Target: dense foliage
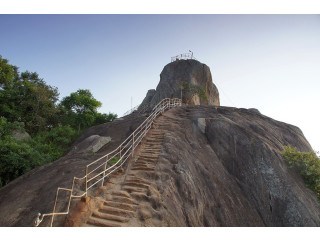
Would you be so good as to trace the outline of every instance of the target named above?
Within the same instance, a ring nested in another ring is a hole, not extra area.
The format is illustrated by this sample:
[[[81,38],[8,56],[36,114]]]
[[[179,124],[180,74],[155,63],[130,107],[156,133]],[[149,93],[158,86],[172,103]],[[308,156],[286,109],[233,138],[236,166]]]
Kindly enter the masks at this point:
[[[118,116],[112,113],[106,114],[99,113],[97,109],[101,107],[101,103],[95,99],[89,90],[79,90],[62,99],[58,104],[58,89],[49,85],[35,72],[19,72],[17,67],[9,64],[7,59],[3,59],[0,55],[0,187],[6,184],[10,181],[34,168],[53,161],[64,155],[74,139],[83,131],[89,127],[99,124],[114,120]]]
[[[319,200],[320,200],[320,160],[314,152],[298,152],[297,149],[290,146],[285,146],[283,151],[280,153],[282,154],[284,159],[288,164],[290,168],[294,168],[297,169],[304,179],[306,183],[307,187],[311,188],[316,194]]]
[[[73,128],[77,128],[79,133],[81,128],[84,129],[94,125],[114,120],[116,117],[116,115],[109,113],[109,115],[100,113],[96,110],[101,106],[101,102],[97,101],[93,96],[89,90],[83,90],[81,89],[76,92],[70,94],[70,96],[65,97],[61,102],[61,106],[64,113],[64,119],[66,123],[70,123]]]

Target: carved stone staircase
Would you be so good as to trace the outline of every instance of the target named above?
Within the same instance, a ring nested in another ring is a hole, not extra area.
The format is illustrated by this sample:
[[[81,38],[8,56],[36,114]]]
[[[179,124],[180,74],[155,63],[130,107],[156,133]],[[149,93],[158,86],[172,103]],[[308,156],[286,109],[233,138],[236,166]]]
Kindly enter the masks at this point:
[[[138,211],[142,207],[140,203],[143,202],[148,204],[150,192],[149,188],[154,179],[155,171],[164,138],[166,124],[163,121],[163,115],[155,121],[153,128],[149,132],[146,138],[142,143],[135,156],[129,163],[126,172],[120,176],[115,176],[108,182],[109,186],[103,194],[104,198],[98,208],[93,210],[91,215],[81,226],[93,227],[94,226],[104,227],[137,226],[144,226],[139,220]]]

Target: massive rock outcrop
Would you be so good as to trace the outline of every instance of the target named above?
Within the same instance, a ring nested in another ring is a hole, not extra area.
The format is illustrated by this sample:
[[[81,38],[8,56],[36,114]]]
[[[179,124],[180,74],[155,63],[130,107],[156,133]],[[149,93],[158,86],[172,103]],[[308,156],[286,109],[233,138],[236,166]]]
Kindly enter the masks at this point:
[[[280,153],[284,145],[291,145],[301,151],[313,151],[299,128],[270,118],[261,114],[257,109],[242,109],[220,106],[218,90],[212,82],[210,70],[207,66],[195,60],[180,60],[166,65],[160,76],[160,82],[156,90],[150,90],[142,103],[150,108],[164,98],[180,97],[180,83],[185,82],[203,88],[207,97],[206,101],[198,96],[186,100],[191,104],[169,110],[161,115],[142,143],[135,151],[134,157],[129,159],[123,169],[107,181],[105,185],[90,192],[91,199],[88,203],[76,201],[72,204],[71,214],[67,217],[57,217],[54,226],[84,226],[88,225],[119,226],[320,226],[320,205],[315,194],[305,186],[304,179],[293,169],[288,168]],[[96,126],[89,129],[74,143],[67,155],[54,162],[31,171],[0,189],[0,226],[31,226],[34,218],[38,212],[45,213],[51,212],[57,187],[71,188],[73,176],[83,177],[86,164],[117,148],[149,115],[135,112],[113,122]],[[48,226],[50,219],[46,218],[40,226]]]
[[[184,106],[166,111],[157,121],[155,128],[150,130],[147,149],[144,142],[137,151],[135,157],[128,162],[123,173],[113,178],[98,192],[92,192],[90,204],[103,202],[111,197],[113,193],[122,188],[121,194],[130,202],[134,202],[136,213],[130,212],[130,221],[123,222],[124,226],[320,226],[320,206],[314,193],[308,189],[299,173],[289,168],[282,158],[280,152],[284,146],[289,144],[301,151],[313,151],[298,127],[271,119],[255,111],[227,107],[205,106]],[[68,155],[55,162],[32,171],[22,176],[0,189],[0,226],[31,226],[33,219],[38,211],[43,213],[51,211],[56,187],[70,187],[73,175],[83,176],[84,165],[114,148],[132,132],[145,117],[135,114],[131,114],[123,120],[97,126],[86,131],[73,146],[76,146],[91,135],[111,136],[112,141],[98,151],[96,155],[74,154]],[[71,216],[73,219],[68,218],[67,225],[77,225],[76,216],[83,213],[88,217],[94,212],[95,208],[78,207],[84,202],[74,202]],[[65,218],[56,218],[55,226],[65,225]],[[136,177],[140,181],[136,183],[130,179],[134,177],[133,170],[141,172]],[[156,150],[151,149],[160,134],[162,140],[157,145]],[[126,210],[114,210],[114,214],[124,214]],[[49,226],[48,218],[40,225]],[[152,159],[146,158],[146,153],[152,154]],[[112,217],[122,221],[123,217]],[[143,157],[144,164],[139,157]],[[120,195],[115,195],[118,200]]]
[[[288,168],[280,153],[285,145],[295,146],[300,151],[313,151],[299,128],[282,122],[277,121],[251,110],[223,107],[187,106],[169,111],[165,114],[166,120],[170,125],[164,139],[164,148],[159,160],[155,185],[161,196],[159,209],[163,210],[163,216],[171,225],[188,226],[320,226],[320,205],[315,194],[305,186],[304,181],[297,171]]]
[[[251,110],[225,107],[199,106],[183,106],[164,113],[157,121],[134,158],[129,163],[125,172],[121,175],[113,177],[92,200],[88,207],[82,208],[79,218],[79,208],[71,214],[67,226],[78,226],[320,226],[320,205],[315,194],[307,188],[299,173],[289,168],[280,155],[283,146],[289,144],[302,151],[313,151],[299,129],[294,126],[274,120]]]
[[[217,87],[213,84],[210,70],[207,65],[203,64],[196,60],[188,59],[190,60],[178,60],[170,63],[165,66],[160,75],[160,81],[155,91],[154,89],[149,90],[146,96],[141,105],[140,111],[147,106],[152,107],[156,105],[159,101],[165,98],[181,98],[182,93],[183,100],[189,104],[194,105],[211,105],[220,106],[219,93]],[[187,95],[185,91],[180,91],[184,83],[191,84],[202,88],[207,98],[205,99],[199,95]]]

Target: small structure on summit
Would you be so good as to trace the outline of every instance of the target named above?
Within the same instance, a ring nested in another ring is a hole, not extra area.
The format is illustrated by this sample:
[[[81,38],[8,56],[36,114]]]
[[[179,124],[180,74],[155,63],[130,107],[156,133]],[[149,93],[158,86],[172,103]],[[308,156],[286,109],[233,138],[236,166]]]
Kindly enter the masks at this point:
[[[138,109],[138,111],[144,108],[149,110],[161,100],[165,98],[182,98],[183,103],[191,105],[209,105],[220,106],[219,93],[217,88],[213,82],[210,70],[208,66],[194,59],[178,59],[165,66],[160,75],[160,81],[156,89],[150,89]]]
[[[180,60],[194,59],[197,60],[193,57],[193,53],[190,49],[188,53],[186,53],[177,55],[173,57],[171,57],[171,62],[177,61]]]

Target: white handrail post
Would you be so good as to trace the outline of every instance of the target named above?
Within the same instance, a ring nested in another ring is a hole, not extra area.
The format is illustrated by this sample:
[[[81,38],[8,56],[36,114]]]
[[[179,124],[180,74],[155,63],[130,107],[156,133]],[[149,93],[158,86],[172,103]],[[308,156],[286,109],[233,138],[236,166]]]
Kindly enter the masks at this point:
[[[103,178],[101,185],[102,187],[104,183],[105,173],[106,169],[108,160],[108,156],[107,155],[106,160],[104,167]]]
[[[88,168],[86,165],[85,176],[85,195],[87,198],[87,186],[88,172]]]
[[[134,143],[135,135],[133,132],[132,143],[132,156],[133,158],[134,148]]]
[[[121,152],[122,154],[122,146],[120,146],[120,160],[122,156]]]
[[[54,201],[53,213],[51,219],[50,227],[51,226],[52,228],[54,217],[54,215],[56,207],[57,200],[59,191],[59,188],[57,188],[55,202]]]

